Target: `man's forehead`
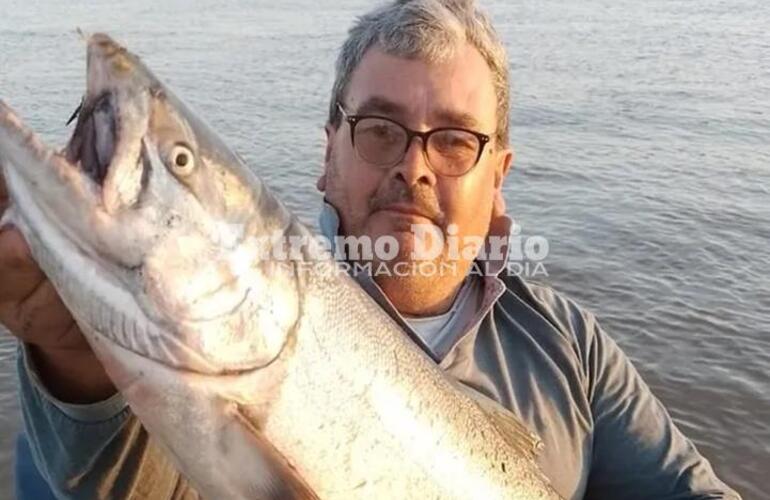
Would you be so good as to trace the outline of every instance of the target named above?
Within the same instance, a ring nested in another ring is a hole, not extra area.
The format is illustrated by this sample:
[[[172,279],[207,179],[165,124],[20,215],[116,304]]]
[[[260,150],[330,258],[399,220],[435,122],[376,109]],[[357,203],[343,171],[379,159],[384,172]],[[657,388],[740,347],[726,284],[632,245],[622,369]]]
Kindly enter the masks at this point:
[[[408,58],[390,55],[375,46],[367,52],[352,75],[346,94],[344,105],[348,107],[350,112],[358,114],[380,114],[410,122],[421,121],[434,122],[430,125],[443,124],[473,128],[488,128],[494,125],[496,110],[496,99],[491,73],[485,61],[474,47],[458,49],[456,57],[440,63],[429,63],[416,58]]]
[[[365,98],[353,111],[355,114],[364,115],[380,115],[405,119],[410,118],[410,109],[406,104],[392,100],[385,96],[374,94]],[[433,121],[468,128],[475,128],[479,127],[479,119],[471,113],[457,108],[451,107],[431,106],[429,114],[429,118]]]

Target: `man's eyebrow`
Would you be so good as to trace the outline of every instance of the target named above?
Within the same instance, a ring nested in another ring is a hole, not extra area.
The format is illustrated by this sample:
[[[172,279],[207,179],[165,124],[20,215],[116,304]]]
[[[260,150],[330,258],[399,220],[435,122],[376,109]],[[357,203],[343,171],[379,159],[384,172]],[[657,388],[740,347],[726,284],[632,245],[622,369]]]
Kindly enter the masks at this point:
[[[386,98],[379,96],[373,96],[368,98],[356,109],[355,113],[361,115],[375,114],[396,115],[404,115],[406,112],[406,108],[399,104]]]
[[[480,127],[479,121],[471,114],[466,112],[448,109],[440,109],[432,113],[432,119],[438,123],[445,124],[448,126],[453,126],[475,130]]]

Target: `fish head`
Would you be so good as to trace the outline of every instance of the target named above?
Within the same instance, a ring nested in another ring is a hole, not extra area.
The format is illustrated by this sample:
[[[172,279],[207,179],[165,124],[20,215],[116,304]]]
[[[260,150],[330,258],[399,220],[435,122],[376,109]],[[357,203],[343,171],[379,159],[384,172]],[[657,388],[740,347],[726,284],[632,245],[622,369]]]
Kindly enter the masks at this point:
[[[12,168],[7,174],[14,198],[36,236],[47,240],[36,245],[56,254],[57,262],[47,274],[60,274],[58,288],[73,311],[83,311],[83,304],[75,304],[87,292],[101,311],[78,315],[81,326],[140,355],[166,365],[196,372],[219,373],[256,369],[268,364],[280,354],[298,317],[298,287],[293,269],[265,257],[271,235],[283,233],[292,222],[288,213],[236,153],[153,74],[139,58],[104,34],[93,34],[87,40],[87,86],[72,138],[61,154],[49,152],[33,135],[21,133],[17,140],[0,139],[0,150],[11,156],[14,148],[28,154],[15,164],[44,163],[43,168]],[[13,129],[14,116],[1,110],[4,130]]]
[[[241,220],[254,217],[255,204],[262,184],[229,147],[152,73],[138,57],[104,34],[94,34],[88,38],[87,61],[87,90],[73,137],[66,150],[69,160],[80,162],[81,169],[101,186],[102,208],[110,215],[135,206],[150,182],[159,180],[150,178],[150,169],[163,166],[168,180],[183,185],[215,218]]]

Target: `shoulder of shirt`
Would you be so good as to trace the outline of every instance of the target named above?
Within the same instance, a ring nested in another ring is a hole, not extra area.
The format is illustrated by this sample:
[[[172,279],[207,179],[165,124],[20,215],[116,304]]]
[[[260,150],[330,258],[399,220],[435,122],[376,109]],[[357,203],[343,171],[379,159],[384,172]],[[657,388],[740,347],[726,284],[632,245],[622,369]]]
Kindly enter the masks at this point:
[[[558,332],[564,339],[577,347],[578,353],[581,357],[585,354],[596,336],[599,328],[597,320],[593,313],[581,306],[574,300],[546,285],[535,282],[527,281],[517,276],[507,276],[501,275],[500,278],[506,286],[506,292],[514,295],[536,312]]]

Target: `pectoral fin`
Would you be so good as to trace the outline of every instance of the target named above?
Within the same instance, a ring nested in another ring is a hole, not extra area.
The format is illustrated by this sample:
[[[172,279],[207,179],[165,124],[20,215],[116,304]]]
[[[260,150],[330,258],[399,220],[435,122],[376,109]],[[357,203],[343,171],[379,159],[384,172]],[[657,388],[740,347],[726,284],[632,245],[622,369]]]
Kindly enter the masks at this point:
[[[507,444],[521,455],[534,461],[544,446],[538,435],[528,429],[522,421],[515,415],[495,401],[472,389],[462,384],[458,384],[462,390],[476,402]]]
[[[228,450],[234,457],[238,457],[242,451],[244,459],[254,459],[254,451],[257,450],[260,456],[254,465],[255,477],[243,477],[243,484],[244,498],[252,498],[256,500],[318,500],[319,498],[289,463],[255,426],[244,411],[237,406],[233,406],[230,414],[232,418],[231,423],[222,435],[222,446]]]

